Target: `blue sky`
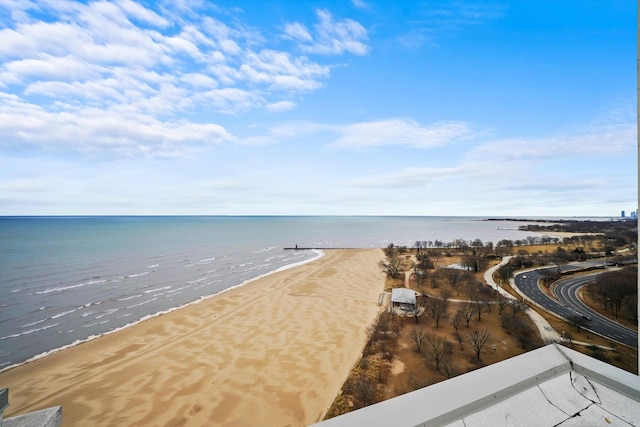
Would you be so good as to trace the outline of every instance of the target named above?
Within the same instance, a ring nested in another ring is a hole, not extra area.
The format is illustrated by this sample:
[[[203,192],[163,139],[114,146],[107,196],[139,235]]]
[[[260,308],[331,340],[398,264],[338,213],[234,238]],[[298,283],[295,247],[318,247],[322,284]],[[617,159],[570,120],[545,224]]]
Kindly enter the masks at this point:
[[[198,0],[128,1],[0,0],[0,215],[206,214],[211,215],[366,215],[615,216],[637,208],[636,39],[636,1],[422,1],[326,0],[202,1]]]

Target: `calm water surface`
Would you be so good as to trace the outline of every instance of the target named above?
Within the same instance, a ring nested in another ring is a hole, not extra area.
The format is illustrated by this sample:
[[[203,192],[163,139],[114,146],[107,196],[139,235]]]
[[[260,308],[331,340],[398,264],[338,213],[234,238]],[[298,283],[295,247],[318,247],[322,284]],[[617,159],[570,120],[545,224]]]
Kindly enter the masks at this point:
[[[452,241],[456,239],[491,241],[523,239],[533,234],[516,230],[520,222],[486,221],[482,218],[440,217],[0,217],[0,370],[37,356],[111,331],[212,295],[283,268],[313,259],[319,254],[312,251],[284,251],[283,247],[343,247],[366,248],[384,247],[390,244],[413,246],[415,241]]]

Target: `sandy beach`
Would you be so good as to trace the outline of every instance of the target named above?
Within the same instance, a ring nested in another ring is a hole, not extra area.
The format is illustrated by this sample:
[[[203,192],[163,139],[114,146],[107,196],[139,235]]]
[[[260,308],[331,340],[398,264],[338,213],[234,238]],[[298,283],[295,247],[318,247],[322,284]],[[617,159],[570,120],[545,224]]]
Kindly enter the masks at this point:
[[[377,296],[383,289],[384,276],[376,265],[384,256],[380,249],[365,250],[330,250],[319,260],[265,277],[238,288],[126,329],[51,355],[0,374],[0,387],[10,387],[10,406],[5,412],[5,417],[57,405],[63,406],[63,426],[147,425],[152,426],[304,426],[318,421],[330,405],[352,366],[358,359],[366,339],[365,330],[378,314]]]

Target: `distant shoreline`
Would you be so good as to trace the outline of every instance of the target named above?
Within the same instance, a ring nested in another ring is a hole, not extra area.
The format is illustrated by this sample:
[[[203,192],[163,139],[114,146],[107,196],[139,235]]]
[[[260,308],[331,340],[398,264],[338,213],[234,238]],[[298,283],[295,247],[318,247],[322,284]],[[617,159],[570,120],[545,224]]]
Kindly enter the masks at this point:
[[[607,217],[581,217],[563,218],[561,217],[556,219],[546,218],[529,218],[525,217],[521,218],[487,218],[486,221],[500,221],[523,222],[529,222],[552,223],[558,223],[581,222],[593,220],[596,218],[606,221],[618,218],[612,217],[605,216]]]

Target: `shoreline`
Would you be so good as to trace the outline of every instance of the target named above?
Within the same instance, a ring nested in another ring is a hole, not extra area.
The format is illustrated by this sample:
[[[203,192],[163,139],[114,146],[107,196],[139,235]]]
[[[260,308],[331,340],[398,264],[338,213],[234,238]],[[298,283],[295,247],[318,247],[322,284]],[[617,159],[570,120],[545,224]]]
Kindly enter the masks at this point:
[[[561,239],[566,238],[570,238],[582,236],[595,236],[602,235],[602,233],[584,232],[570,232],[554,231],[550,231],[545,233],[545,234],[550,236],[552,237],[556,237]]]
[[[198,425],[210,423],[218,425],[255,425],[276,424],[305,425],[318,421],[329,407],[366,341],[365,330],[378,313],[377,296],[382,290],[384,278],[376,266],[383,256],[381,249],[329,251],[299,265],[290,265],[237,286],[99,337],[0,372],[0,385],[10,387],[11,404],[6,416],[55,405],[63,405],[64,425],[88,424],[99,425],[123,424]]]
[[[106,332],[95,335],[91,335],[85,339],[77,340],[70,344],[55,348],[36,355],[22,362],[0,368],[0,374],[10,370],[44,358],[50,355],[63,351],[108,335],[122,331],[131,327],[134,327],[145,321],[162,316],[183,308],[200,303],[234,289],[239,288],[273,274],[303,265],[314,261],[320,259],[325,255],[323,251],[318,249],[309,249],[317,255],[313,258],[280,267],[272,271],[244,281],[238,284],[222,290],[214,294],[203,296],[196,300],[174,307],[151,314],[145,316],[133,322]]]

